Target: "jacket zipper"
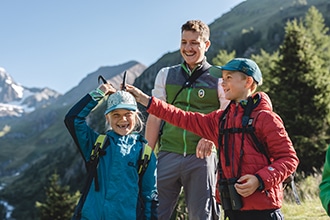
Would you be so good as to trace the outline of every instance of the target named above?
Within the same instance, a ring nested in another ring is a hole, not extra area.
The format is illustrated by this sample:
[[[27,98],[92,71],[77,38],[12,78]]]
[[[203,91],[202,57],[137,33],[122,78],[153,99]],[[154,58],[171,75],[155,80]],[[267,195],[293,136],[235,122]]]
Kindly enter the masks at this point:
[[[183,130],[183,137],[184,149],[183,156],[186,157],[187,153],[187,139],[186,141],[187,134],[187,130]],[[192,88],[188,88],[187,98],[186,101],[188,104],[185,110],[188,111],[189,111],[190,107],[190,99]]]
[[[187,134],[187,130],[183,130],[183,139],[184,147],[183,156],[186,157],[187,153],[187,142],[186,138]],[[191,86],[190,88],[188,88],[187,98],[186,101],[188,104],[185,110],[188,111],[189,111],[190,107],[190,99],[192,88]],[[191,76],[198,67],[200,67],[198,64],[192,71],[184,65],[181,65],[188,75]]]

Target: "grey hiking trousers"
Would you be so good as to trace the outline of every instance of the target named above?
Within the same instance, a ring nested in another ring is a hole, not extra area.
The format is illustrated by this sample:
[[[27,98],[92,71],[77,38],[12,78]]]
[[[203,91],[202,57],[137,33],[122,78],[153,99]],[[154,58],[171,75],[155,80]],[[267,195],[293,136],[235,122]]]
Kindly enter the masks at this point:
[[[214,220],[219,219],[220,213],[220,208],[219,204],[216,204],[215,196],[217,159],[216,152],[212,153],[209,157],[202,159],[197,158],[194,154],[184,156],[180,154],[160,151],[158,154],[157,177],[157,181],[159,197],[158,218],[160,220],[169,220],[176,206],[182,187],[184,191],[186,205],[188,209],[189,220]]]

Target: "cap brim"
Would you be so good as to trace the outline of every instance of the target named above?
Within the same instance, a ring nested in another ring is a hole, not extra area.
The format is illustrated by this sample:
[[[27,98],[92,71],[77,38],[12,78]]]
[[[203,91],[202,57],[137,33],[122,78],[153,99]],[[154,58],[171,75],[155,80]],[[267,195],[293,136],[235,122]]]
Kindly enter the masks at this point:
[[[219,78],[222,78],[222,72],[221,67],[217,66],[212,66],[211,68],[210,66],[209,72],[211,76]]]
[[[219,68],[223,69],[221,70],[234,71],[239,71],[237,68],[229,66],[223,66]]]
[[[125,104],[119,104],[114,106],[113,106],[105,111],[105,115],[114,110],[119,109],[124,109],[132,111],[136,111],[137,109],[137,107],[133,105]]]

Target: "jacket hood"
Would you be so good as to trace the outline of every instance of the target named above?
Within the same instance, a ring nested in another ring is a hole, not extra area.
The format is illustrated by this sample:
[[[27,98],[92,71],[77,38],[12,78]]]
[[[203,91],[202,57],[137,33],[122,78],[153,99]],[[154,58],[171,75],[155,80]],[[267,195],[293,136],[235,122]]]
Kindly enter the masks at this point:
[[[254,99],[252,100],[257,100],[258,103],[255,109],[258,110],[266,110],[273,111],[272,103],[268,95],[264,92],[260,92],[253,94],[252,98]]]

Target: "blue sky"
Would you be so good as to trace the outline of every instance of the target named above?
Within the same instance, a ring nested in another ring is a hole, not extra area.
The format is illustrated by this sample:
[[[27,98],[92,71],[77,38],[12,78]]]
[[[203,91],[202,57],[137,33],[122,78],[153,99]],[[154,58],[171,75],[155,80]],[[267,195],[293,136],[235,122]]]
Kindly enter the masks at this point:
[[[13,78],[16,82],[28,87],[48,87],[63,94],[78,84],[80,80],[90,73],[95,71],[102,66],[111,66],[121,64],[131,60],[135,60],[147,66],[151,65],[168,52],[172,52],[179,49],[181,25],[191,19],[199,19],[209,24],[245,0],[206,0],[202,1],[180,0],[168,0],[164,1],[150,0],[122,0],[118,1],[110,0],[89,1],[85,0],[0,0],[0,64]]]

